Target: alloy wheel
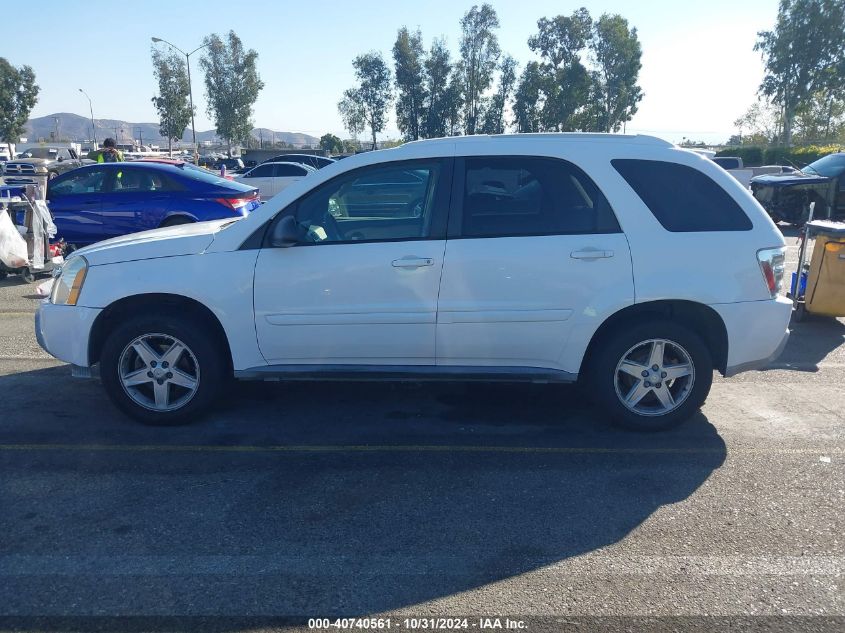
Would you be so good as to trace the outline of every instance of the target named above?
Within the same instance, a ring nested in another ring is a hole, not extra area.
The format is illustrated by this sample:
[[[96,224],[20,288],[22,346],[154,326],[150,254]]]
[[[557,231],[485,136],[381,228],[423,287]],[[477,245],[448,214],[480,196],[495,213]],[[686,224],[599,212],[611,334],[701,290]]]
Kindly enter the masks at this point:
[[[667,414],[676,409],[690,396],[695,380],[695,368],[689,353],[677,343],[664,339],[649,339],[636,344],[623,354],[614,373],[614,381],[617,397],[626,408],[639,415],[648,416],[659,416]]]
[[[149,410],[160,412],[174,411],[186,405],[196,394],[199,387],[200,369],[195,355],[185,343],[171,335],[155,333],[138,336],[124,348],[118,363],[119,380],[126,394],[137,404]]]

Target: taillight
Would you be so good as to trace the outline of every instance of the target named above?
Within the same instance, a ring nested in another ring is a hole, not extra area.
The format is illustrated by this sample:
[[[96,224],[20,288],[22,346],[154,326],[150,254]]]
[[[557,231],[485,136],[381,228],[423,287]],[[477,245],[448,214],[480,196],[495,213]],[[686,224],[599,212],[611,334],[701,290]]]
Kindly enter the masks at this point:
[[[258,200],[258,192],[254,192],[246,196],[227,198],[217,198],[215,201],[238,213],[243,213],[245,208]]]
[[[762,249],[757,252],[758,261],[765,281],[771,297],[775,298],[781,291],[784,275],[786,246],[782,247]]]

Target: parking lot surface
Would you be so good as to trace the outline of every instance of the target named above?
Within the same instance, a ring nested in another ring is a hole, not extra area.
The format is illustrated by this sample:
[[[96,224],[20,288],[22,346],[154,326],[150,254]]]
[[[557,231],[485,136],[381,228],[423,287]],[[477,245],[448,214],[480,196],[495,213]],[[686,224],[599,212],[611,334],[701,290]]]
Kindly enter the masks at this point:
[[[726,380],[718,376],[702,413],[672,432],[638,435],[613,428],[575,387],[533,385],[276,383],[237,385],[209,418],[186,428],[149,428],[132,423],[111,406],[97,382],[72,380],[69,369],[37,348],[32,328],[36,289],[11,278],[0,283],[0,616],[15,616],[20,630],[37,628],[33,615],[71,623],[93,616],[185,616],[268,617],[504,615],[587,616],[845,616],[845,321],[824,318],[796,324],[784,355],[767,369]],[[790,266],[794,266],[796,240],[790,236]]]

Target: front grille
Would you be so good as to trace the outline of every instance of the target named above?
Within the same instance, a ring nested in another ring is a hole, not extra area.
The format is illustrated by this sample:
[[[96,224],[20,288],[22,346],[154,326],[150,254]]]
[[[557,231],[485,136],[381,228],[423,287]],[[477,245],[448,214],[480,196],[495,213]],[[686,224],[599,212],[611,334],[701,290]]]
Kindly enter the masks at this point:
[[[34,165],[27,163],[20,163],[8,162],[5,167],[5,175],[35,175],[36,170]]]

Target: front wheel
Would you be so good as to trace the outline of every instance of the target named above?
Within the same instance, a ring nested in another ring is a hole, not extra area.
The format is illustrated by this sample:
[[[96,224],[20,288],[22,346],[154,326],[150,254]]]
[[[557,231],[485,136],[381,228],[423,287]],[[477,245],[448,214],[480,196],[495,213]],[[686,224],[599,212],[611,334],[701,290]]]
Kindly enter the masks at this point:
[[[635,430],[650,431],[666,429],[687,419],[701,407],[710,391],[713,374],[713,361],[708,348],[696,334],[679,324],[669,321],[640,323],[623,329],[604,340],[595,351],[589,371],[590,385],[597,402],[618,424]]]
[[[101,378],[108,395],[120,409],[138,421],[151,425],[176,425],[191,422],[206,410],[220,391],[224,383],[226,365],[207,330],[178,317],[145,317],[141,316],[126,322],[110,334],[105,343],[101,357]]]

